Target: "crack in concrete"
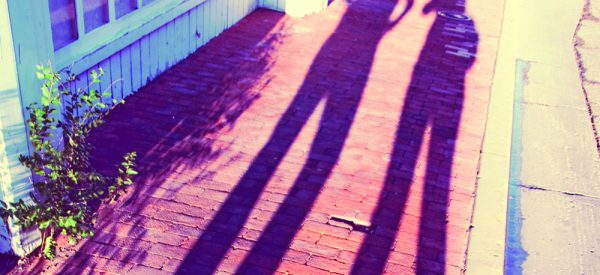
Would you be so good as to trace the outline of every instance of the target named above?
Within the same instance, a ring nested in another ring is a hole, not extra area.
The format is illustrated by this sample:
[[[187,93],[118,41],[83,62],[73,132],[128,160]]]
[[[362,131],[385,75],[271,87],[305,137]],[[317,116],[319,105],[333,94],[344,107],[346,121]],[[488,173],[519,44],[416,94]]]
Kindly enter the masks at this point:
[[[581,53],[578,48],[584,43],[584,40],[580,37],[578,35],[582,27],[585,20],[591,20],[595,22],[600,21],[599,19],[592,15],[590,10],[591,4],[591,0],[585,0],[582,15],[576,28],[573,39],[573,47],[580,72],[579,71],[581,82],[582,92],[583,92],[587,107],[587,109],[593,132],[596,143],[596,147],[599,158],[600,156],[600,138],[596,124],[595,118],[591,104],[589,94],[585,86],[585,83],[595,83],[595,81],[591,81],[587,80],[585,75],[586,69],[583,62]]]
[[[585,111],[585,112],[589,111],[585,108],[582,108],[573,106],[563,105],[556,105],[544,103],[532,102],[524,102],[521,104],[526,105],[531,105],[544,107],[559,108],[572,109],[580,111]]]
[[[562,194],[567,196],[580,197],[598,200],[600,200],[600,197],[593,196],[580,193],[579,193],[564,191],[550,189],[538,186],[525,184],[519,184],[518,186],[529,190],[540,191],[550,192]]]

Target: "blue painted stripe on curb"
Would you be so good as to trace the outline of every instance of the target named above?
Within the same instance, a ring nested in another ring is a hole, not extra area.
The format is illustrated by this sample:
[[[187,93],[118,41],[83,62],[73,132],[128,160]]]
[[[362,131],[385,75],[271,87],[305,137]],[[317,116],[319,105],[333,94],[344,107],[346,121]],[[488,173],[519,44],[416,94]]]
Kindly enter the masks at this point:
[[[523,274],[522,266],[529,254],[523,248],[521,240],[522,218],[521,204],[520,181],[522,162],[521,156],[522,148],[522,134],[523,98],[524,86],[527,85],[527,76],[530,66],[530,62],[521,59],[517,59],[515,69],[515,77],[513,118],[511,146],[509,184],[509,192],[507,218],[505,260],[505,274]]]

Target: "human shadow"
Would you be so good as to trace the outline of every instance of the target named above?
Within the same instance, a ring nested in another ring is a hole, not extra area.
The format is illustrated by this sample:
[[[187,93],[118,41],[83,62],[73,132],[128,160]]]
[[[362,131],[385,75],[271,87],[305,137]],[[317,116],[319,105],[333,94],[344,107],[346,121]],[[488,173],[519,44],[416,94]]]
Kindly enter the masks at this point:
[[[324,101],[325,105],[318,129],[310,148],[307,159],[289,191],[253,247],[238,267],[236,272],[249,274],[270,273],[275,271],[293,239],[306,217],[338,160],[356,113],[364,90],[366,86],[378,45],[387,31],[400,21],[399,18],[390,18],[399,0],[368,1],[351,2],[333,34],[327,39],[314,59],[302,84],[290,105],[281,117],[269,139],[212,220],[179,269],[179,273],[195,273],[200,268],[207,273],[214,273],[243,228],[266,186],[302,129],[319,104]],[[257,262],[261,270],[255,268]]]
[[[12,255],[6,254],[0,254],[0,274],[7,274],[14,270],[17,265],[18,261],[18,257]]]
[[[139,173],[125,198],[114,205],[103,206],[100,210],[94,237],[82,242],[56,272],[67,274],[76,274],[86,270],[95,270],[122,273],[132,268],[132,263],[140,263],[151,257],[173,256],[164,254],[165,243],[178,248],[180,238],[189,232],[197,232],[196,224],[204,218],[207,213],[191,211],[196,209],[177,202],[175,198],[198,199],[189,194],[203,189],[204,180],[212,175],[204,168],[207,163],[219,157],[227,150],[227,145],[217,140],[220,133],[226,132],[260,95],[261,90],[272,80],[268,73],[274,63],[272,54],[281,42],[286,28],[282,14],[258,9],[239,23],[160,76],[111,112],[105,123],[92,133],[90,140],[96,149],[91,157],[95,167],[105,174],[113,173],[123,154],[130,151],[138,152],[137,169]],[[187,220],[186,224],[177,224],[170,221],[175,218]]]
[[[352,270],[351,274],[380,274],[384,272],[391,252],[396,249],[395,243],[406,205],[409,192],[413,183],[419,152],[425,140],[429,138],[427,158],[421,207],[417,254],[413,267],[417,274],[445,273],[446,263],[448,209],[450,185],[455,147],[463,106],[466,74],[476,59],[478,36],[473,22],[469,17],[464,17],[466,0],[434,0],[425,6],[423,13],[437,12],[436,18],[431,28],[414,69],[403,107],[384,184],[384,188],[380,194],[377,207],[371,219],[374,229],[363,241]]]

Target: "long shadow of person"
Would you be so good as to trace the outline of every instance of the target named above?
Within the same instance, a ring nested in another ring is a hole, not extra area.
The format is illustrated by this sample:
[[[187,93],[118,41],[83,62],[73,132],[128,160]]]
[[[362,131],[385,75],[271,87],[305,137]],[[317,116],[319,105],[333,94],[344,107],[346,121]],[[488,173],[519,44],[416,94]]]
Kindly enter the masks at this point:
[[[112,176],[124,153],[131,151],[138,152],[137,167],[139,174],[134,179],[135,184],[129,188],[127,197],[119,199],[117,204],[104,205],[99,211],[94,236],[81,242],[77,251],[57,267],[55,272],[59,274],[80,274],[87,268],[125,274],[130,263],[140,263],[159,255],[172,254],[163,252],[161,242],[153,244],[147,241],[160,235],[159,239],[178,238],[179,231],[184,225],[170,222],[183,210],[177,209],[174,197],[196,189],[208,175],[206,165],[223,154],[227,147],[220,144],[215,137],[231,128],[260,95],[263,88],[272,78],[269,72],[274,62],[273,54],[279,46],[286,27],[284,15],[264,10],[257,10],[227,31],[223,33],[183,61],[172,67],[135,94],[127,98],[127,103],[119,106],[108,116],[105,123],[90,135],[89,140],[96,147],[91,156],[91,163],[105,175]],[[200,221],[204,214],[194,213],[189,207],[184,210],[195,221]],[[26,271],[34,274],[41,273],[41,269],[33,268]],[[162,203],[170,206],[156,210]],[[178,177],[182,174],[193,179]],[[147,211],[159,211],[152,214]],[[42,264],[38,268],[48,267]]]
[[[395,139],[391,160],[388,167],[383,189],[380,195],[377,207],[371,219],[374,228],[373,232],[364,239],[353,267],[352,274],[380,274],[384,272],[391,252],[397,249],[394,245],[415,173],[416,164],[421,146],[429,134],[429,144],[424,182],[419,231],[419,239],[416,258],[413,264],[417,274],[428,273],[444,273],[446,266],[447,233],[449,193],[455,147],[463,105],[466,73],[475,61],[479,38],[472,20],[464,15],[466,0],[434,0],[425,6],[423,13],[437,11],[437,16],[430,30],[412,74]]]
[[[278,267],[280,261],[310,210],[339,157],[353,121],[370,73],[377,47],[384,34],[401,19],[389,20],[399,0],[365,0],[350,3],[337,28],[320,49],[295,97],[279,121],[272,135],[214,217],[179,269],[178,273],[214,272],[241,231],[265,187],[304,126],[321,101],[325,101],[325,107],[316,136],[312,144],[306,162],[285,199],[280,205],[255,245],[239,267],[237,272],[256,274],[257,270],[252,270],[252,263],[261,262],[261,267],[272,272]],[[286,225],[286,230],[282,231],[280,225]],[[410,0],[407,7],[412,7]],[[272,260],[265,262],[266,257]]]

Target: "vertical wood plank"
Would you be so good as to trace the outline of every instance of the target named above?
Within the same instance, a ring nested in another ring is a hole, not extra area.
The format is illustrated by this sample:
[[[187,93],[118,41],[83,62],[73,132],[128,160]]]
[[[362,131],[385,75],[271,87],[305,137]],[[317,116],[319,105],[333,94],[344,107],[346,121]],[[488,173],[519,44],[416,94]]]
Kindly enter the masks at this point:
[[[227,18],[226,25],[224,29],[226,29],[230,27],[235,19],[236,15],[236,5],[235,0],[227,0],[227,9],[226,7]]]
[[[124,79],[122,75],[121,58],[120,52],[117,52],[109,58],[110,62],[110,76],[112,87],[112,98],[120,101],[123,97],[122,89],[123,87],[123,83]]]
[[[244,17],[246,13],[246,1],[244,0],[236,0],[238,4],[237,5],[237,10],[238,10],[236,19],[234,23],[234,24],[236,23]]]
[[[183,28],[182,23],[184,22],[183,17],[183,15],[178,16],[173,22],[173,28],[174,36],[172,40],[173,60],[171,64],[171,66],[175,65],[180,59],[183,46],[181,42],[182,38],[181,37],[182,30]]]
[[[218,2],[222,3],[221,4],[221,7],[219,11],[220,11],[221,17],[220,27],[218,32],[217,35],[222,33],[226,28],[227,30],[228,15],[229,5],[229,1],[227,0],[222,0]]]
[[[204,12],[203,21],[203,27],[205,36],[204,43],[205,45],[211,38],[212,40],[212,19],[211,21],[212,14],[211,16],[212,10],[212,0],[208,0],[203,6],[204,7],[203,12]]]
[[[101,61],[98,66],[103,69],[105,74],[100,78],[99,89],[100,93],[109,92],[112,94],[111,77],[111,72],[110,59],[106,59],[102,61]],[[110,103],[108,100],[104,103]]]
[[[143,70],[141,64],[141,53],[142,55],[141,45],[144,38],[148,38],[145,35],[142,39],[135,42],[131,45],[131,77],[132,85],[131,89],[133,94],[142,87],[142,79],[144,79]],[[149,62],[149,57],[145,60]],[[147,67],[149,66],[144,66]]]
[[[204,28],[204,10],[206,5],[206,1],[198,7],[197,24],[197,32],[199,35],[198,39],[196,41],[196,49],[200,48],[201,46],[205,44],[206,38],[206,34]]]
[[[148,78],[145,79],[145,81],[154,79],[156,77],[156,73],[160,67],[160,47],[159,30],[151,32],[148,37],[148,41],[146,43],[147,47],[147,51],[143,44],[142,51],[146,50],[146,54],[142,54],[142,62],[147,62],[143,60],[145,57],[149,57],[148,62],[150,65],[148,74]]]
[[[183,45],[182,49],[183,49],[181,53],[182,57],[180,61],[184,59],[189,55],[191,51],[190,44],[194,39],[195,25],[193,33],[191,30],[192,28],[190,22],[191,22],[191,18],[190,17],[192,9],[184,14],[183,21],[183,26],[181,36],[182,34],[182,40]]]
[[[191,36],[190,27],[190,12],[188,11],[182,15],[179,19],[180,23],[179,34],[180,41],[180,45],[178,45],[179,51],[178,62],[184,59],[189,55],[190,51],[190,40],[193,40],[193,33]]]
[[[216,2],[217,6],[216,11],[215,9],[217,21],[216,19],[217,27],[215,33],[215,37],[216,37],[221,33],[222,29],[223,20],[226,20],[226,8],[227,0],[217,0]]]
[[[87,83],[89,91],[90,90],[95,90],[101,92],[101,88],[100,83],[92,83],[92,81],[91,77],[88,77],[88,83]],[[85,73],[86,76],[89,76],[93,70],[98,71],[98,67],[100,66],[93,66],[92,68],[88,69]],[[106,78],[106,75],[105,75],[99,80],[102,80],[102,78]]]
[[[245,1],[243,0],[235,0],[236,4],[236,21],[235,19],[232,25],[236,23],[244,16],[245,12]]]
[[[73,83],[75,83],[75,90],[72,90],[72,92],[87,91],[88,89],[88,74],[89,73],[85,72],[77,76],[77,80]]]
[[[226,8],[227,0],[218,0],[216,1],[217,7],[215,10],[216,24],[215,37],[217,37],[222,31],[222,25],[224,20],[226,20]]]
[[[157,55],[159,59],[158,67],[154,73],[153,71],[153,78],[156,78],[160,72],[164,71],[165,68],[168,62],[168,50],[167,37],[167,30],[166,26],[162,26],[162,27],[158,29],[158,46],[156,49],[152,48],[151,53]]]
[[[239,21],[242,16],[244,9],[242,6],[244,5],[244,0],[233,0],[235,9],[233,22],[231,22],[231,26],[232,26]]]
[[[172,21],[173,25],[173,35],[171,39],[171,43],[172,57],[170,65],[171,66],[175,65],[179,60],[181,56],[181,49],[183,46],[180,41],[181,41],[181,32],[183,19],[183,15],[179,15],[181,16],[177,17]]]
[[[183,46],[181,42],[182,38],[181,37],[182,29],[184,28],[182,23],[184,22],[184,18],[183,20],[184,15],[180,15],[180,16],[174,19],[173,22],[173,26],[174,36],[172,40],[172,46],[174,56],[173,57],[173,61],[171,64],[171,66],[175,65],[180,59]]]
[[[152,32],[152,33],[143,37],[140,42],[140,53],[141,85],[140,87],[145,85],[151,80],[152,76],[152,68],[158,67],[158,57],[155,55],[151,57],[151,36],[157,32]]]
[[[75,83],[75,91],[79,93],[89,91],[87,90],[92,89],[90,83],[91,82],[88,78],[89,74],[89,70],[78,75],[78,79]],[[75,113],[79,115],[82,110],[75,110]],[[96,86],[95,89],[99,89]]]
[[[218,31],[218,27],[220,18],[219,15],[219,10],[220,6],[218,0],[211,0],[211,9],[210,13],[211,13],[210,23],[212,27],[211,34],[211,40],[217,35]]]
[[[166,50],[160,53],[166,55],[167,59],[166,58],[166,63],[161,72],[165,71],[168,68],[172,66],[175,62],[176,56],[176,52],[174,48],[176,39],[175,41],[175,26],[174,21],[170,21],[166,26],[166,41],[165,39],[166,46]]]
[[[132,86],[132,79],[133,77],[132,66],[131,49],[132,45],[129,45],[122,50],[120,54],[121,54],[121,67],[122,89],[122,93],[123,99],[133,93]]]
[[[189,54],[193,53],[196,49],[198,47],[196,47],[198,39],[197,34],[199,33],[197,30],[197,23],[198,23],[197,19],[199,7],[196,7],[189,11],[189,24],[188,28],[189,32],[188,37],[189,37],[188,54]]]

